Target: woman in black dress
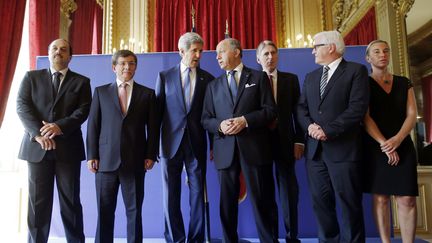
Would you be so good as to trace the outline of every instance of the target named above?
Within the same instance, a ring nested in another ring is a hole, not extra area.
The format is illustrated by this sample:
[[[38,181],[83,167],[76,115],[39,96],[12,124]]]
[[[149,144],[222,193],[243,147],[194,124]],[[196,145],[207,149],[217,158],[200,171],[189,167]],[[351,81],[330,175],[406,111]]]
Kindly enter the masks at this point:
[[[417,113],[412,83],[407,78],[391,74],[388,68],[390,57],[390,49],[387,42],[380,40],[370,42],[366,50],[366,60],[371,64],[372,70],[370,77],[370,100],[369,109],[365,117],[365,127],[368,134],[366,141],[366,186],[365,191],[373,194],[373,213],[381,239],[383,243],[390,243],[390,195],[395,196],[402,239],[404,243],[413,242],[415,238],[416,218],[416,196],[418,195],[416,161],[414,146],[409,133],[415,125]]]

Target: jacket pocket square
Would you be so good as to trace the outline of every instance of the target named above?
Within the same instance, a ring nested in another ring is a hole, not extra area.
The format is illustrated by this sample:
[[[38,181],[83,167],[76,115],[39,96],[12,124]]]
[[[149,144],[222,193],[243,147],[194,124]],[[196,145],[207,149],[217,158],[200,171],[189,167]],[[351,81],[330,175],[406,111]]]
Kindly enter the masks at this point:
[[[245,88],[249,88],[255,86],[256,84],[255,83],[249,84],[247,83],[245,86]]]

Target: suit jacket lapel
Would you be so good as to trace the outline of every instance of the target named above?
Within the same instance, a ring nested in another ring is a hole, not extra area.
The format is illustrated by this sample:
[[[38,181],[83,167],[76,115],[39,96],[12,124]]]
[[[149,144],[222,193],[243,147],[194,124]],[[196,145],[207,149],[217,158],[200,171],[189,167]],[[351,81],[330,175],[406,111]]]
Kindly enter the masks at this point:
[[[203,89],[204,83],[204,77],[202,76],[202,72],[200,68],[198,66],[196,69],[196,77],[194,91],[192,95],[191,102],[191,108],[194,104],[194,101],[196,96],[195,95],[196,93],[201,91]]]
[[[140,94],[139,90],[140,88],[136,81],[135,83],[134,81],[132,92],[129,106],[127,112],[126,117],[129,113],[133,112],[133,110],[136,104],[136,100],[140,97],[138,97]]]
[[[53,104],[54,104],[55,101],[54,96],[53,79],[50,69],[48,68],[45,73],[44,73],[42,78],[42,82],[45,82],[45,87],[47,87],[47,90],[46,95],[51,99]],[[48,88],[49,87],[51,88]]]
[[[342,58],[342,60],[338,66],[328,82],[326,87],[324,91],[323,97],[322,97],[321,101],[324,100],[327,95],[334,85],[337,79],[344,73],[346,65],[346,63]]]
[[[287,94],[283,94],[283,91],[286,90],[292,90],[290,89],[286,89],[286,85],[288,85],[288,82],[285,82],[283,81],[284,79],[283,75],[278,70],[277,75],[277,79],[276,96],[277,104],[280,104],[280,99],[284,97],[282,96],[285,95],[289,95]],[[283,95],[281,95],[282,93]]]
[[[240,79],[238,87],[237,96],[234,103],[234,110],[236,107],[238,102],[237,102],[240,98],[245,88],[245,86],[249,79],[250,75],[250,71],[247,67],[243,66],[243,68]]]
[[[109,94],[112,100],[114,105],[120,114],[122,114],[122,110],[121,109],[119,100],[118,95],[118,89],[116,81],[115,81],[109,85]]]
[[[171,72],[167,75],[167,79],[169,83],[171,80],[172,84],[170,85],[174,85],[174,88],[176,92],[176,96],[179,103],[179,104],[183,104],[183,108],[186,114],[187,111],[186,106],[186,104],[184,98],[182,85],[181,78],[181,73],[180,64],[178,64],[175,68],[173,72]]]

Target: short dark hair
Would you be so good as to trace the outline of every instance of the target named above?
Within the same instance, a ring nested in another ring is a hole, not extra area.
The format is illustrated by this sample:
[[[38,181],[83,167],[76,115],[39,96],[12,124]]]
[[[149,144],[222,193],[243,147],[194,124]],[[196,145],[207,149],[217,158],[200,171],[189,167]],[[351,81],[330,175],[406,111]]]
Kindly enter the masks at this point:
[[[73,54],[72,47],[69,41],[65,39],[61,38],[59,39],[57,39],[51,42],[48,47],[48,51],[51,47],[52,43],[53,43],[57,40],[62,40],[68,44],[69,48],[70,56],[74,55]]]
[[[124,57],[133,56],[135,60],[136,65],[137,63],[137,57],[132,51],[128,50],[119,50],[113,54],[112,59],[112,65],[116,65],[117,63],[118,58],[120,57]]]

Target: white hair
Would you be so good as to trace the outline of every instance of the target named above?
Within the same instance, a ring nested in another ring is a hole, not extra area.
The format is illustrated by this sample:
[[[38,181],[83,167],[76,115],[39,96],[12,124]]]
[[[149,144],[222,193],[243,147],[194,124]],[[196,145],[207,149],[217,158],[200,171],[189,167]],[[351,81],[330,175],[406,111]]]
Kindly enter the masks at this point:
[[[335,44],[336,48],[336,52],[342,55],[344,54],[345,50],[345,44],[342,36],[338,31],[334,30],[330,31],[328,31],[320,32],[315,35],[313,39],[315,39],[318,37],[322,38],[324,41],[325,42],[321,44]]]

